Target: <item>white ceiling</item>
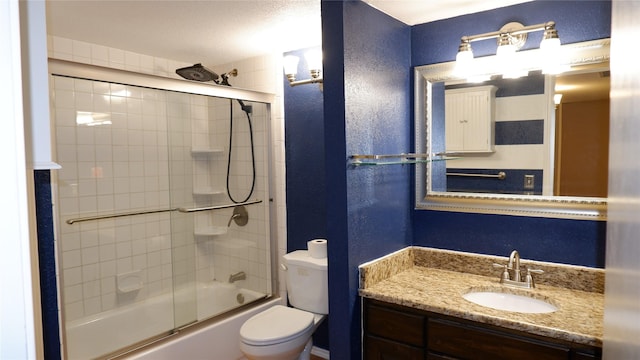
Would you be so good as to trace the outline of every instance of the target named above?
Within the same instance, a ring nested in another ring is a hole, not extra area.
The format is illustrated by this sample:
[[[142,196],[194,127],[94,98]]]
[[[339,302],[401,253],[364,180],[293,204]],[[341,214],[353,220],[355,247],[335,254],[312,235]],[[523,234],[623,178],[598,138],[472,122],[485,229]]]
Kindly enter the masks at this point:
[[[508,6],[515,4],[527,2],[533,0],[362,0],[385,13],[409,25],[414,25],[458,16]]]
[[[208,0],[204,1],[182,0],[131,0],[127,1],[111,0],[47,0],[47,34],[118,48],[143,54],[191,63],[200,63],[211,66],[222,64],[274,52],[279,53],[321,44],[320,0]],[[372,6],[409,25],[413,25],[523,2],[530,0],[365,0]]]

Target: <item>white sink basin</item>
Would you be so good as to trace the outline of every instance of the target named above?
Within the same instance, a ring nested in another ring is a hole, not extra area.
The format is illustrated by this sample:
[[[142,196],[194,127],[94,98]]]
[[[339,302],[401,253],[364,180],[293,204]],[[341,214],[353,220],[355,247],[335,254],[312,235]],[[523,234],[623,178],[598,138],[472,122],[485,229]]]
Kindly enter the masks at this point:
[[[491,291],[473,291],[463,295],[465,299],[479,305],[499,310],[524,313],[549,313],[557,311],[557,307],[543,300],[521,295]]]

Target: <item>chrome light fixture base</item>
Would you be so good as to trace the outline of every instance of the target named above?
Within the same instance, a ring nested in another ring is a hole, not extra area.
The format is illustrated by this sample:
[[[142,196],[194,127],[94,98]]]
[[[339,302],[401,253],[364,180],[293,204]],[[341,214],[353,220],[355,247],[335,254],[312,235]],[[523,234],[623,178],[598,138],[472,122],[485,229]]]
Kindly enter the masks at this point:
[[[508,44],[514,46],[517,52],[523,47],[527,40],[528,36],[528,32],[523,32],[524,26],[523,24],[516,22],[511,22],[504,25],[499,31],[500,35],[498,38],[498,46],[505,45],[503,42],[505,38],[508,39]]]

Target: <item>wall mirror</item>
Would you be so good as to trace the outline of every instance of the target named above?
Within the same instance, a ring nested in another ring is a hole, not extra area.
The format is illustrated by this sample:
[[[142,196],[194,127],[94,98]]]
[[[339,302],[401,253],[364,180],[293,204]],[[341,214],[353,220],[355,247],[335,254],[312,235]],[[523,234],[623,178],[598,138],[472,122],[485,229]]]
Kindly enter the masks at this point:
[[[427,161],[416,166],[416,208],[422,209],[579,219],[606,220],[609,130],[609,38],[593,41],[564,45],[561,49],[566,71],[556,75],[543,74],[539,67],[541,54],[539,49],[518,52],[515,61],[522,65],[529,75],[512,79],[502,78],[495,55],[474,59],[474,67],[487,70],[481,74],[484,81],[470,81],[455,76],[455,62],[415,67],[415,131],[416,153],[425,155]]]

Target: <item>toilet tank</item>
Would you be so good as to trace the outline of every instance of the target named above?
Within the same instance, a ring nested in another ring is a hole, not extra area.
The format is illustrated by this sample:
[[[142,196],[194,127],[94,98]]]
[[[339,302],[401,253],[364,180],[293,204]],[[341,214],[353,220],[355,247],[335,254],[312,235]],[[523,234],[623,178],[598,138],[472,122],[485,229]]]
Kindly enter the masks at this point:
[[[306,250],[299,250],[284,255],[283,258],[286,269],[286,285],[289,302],[293,307],[318,314],[328,314],[328,285],[327,258],[320,259],[311,257]]]

